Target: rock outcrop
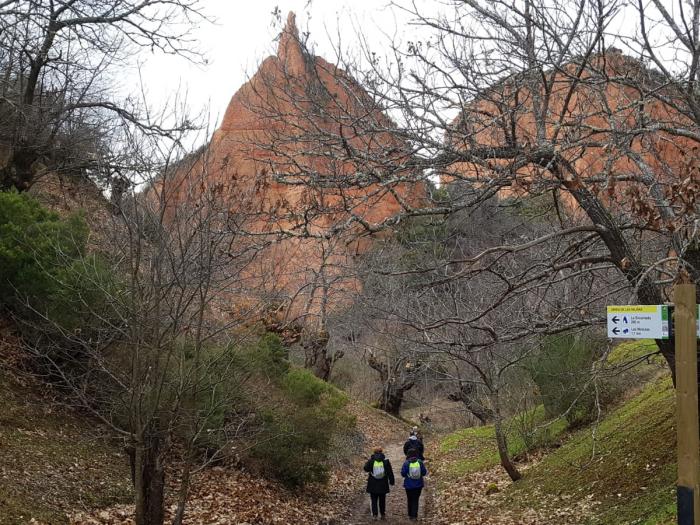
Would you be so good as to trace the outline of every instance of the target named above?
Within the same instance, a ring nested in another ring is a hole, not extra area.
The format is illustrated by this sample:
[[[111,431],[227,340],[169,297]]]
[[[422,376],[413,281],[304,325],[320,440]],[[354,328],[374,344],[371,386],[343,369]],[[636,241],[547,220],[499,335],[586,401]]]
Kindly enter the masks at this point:
[[[251,244],[261,248],[246,271],[247,289],[257,297],[265,296],[265,304],[282,307],[287,317],[323,318],[329,310],[347,302],[347,295],[357,288],[359,282],[353,277],[354,257],[366,250],[371,243],[370,233],[404,209],[421,201],[425,194],[424,186],[401,181],[410,161],[408,149],[393,133],[394,126],[374,100],[344,71],[307,51],[297,29],[294,14],[290,13],[280,37],[277,54],[266,58],[252,77],[232,98],[221,124],[206,148],[180,165],[169,185],[169,198],[185,203],[192,192],[215,191],[229,210],[235,226]]]
[[[453,123],[455,133],[449,133],[445,140],[458,151],[494,149],[490,161],[478,164],[465,162],[452,165],[451,172],[457,176],[445,176],[442,181],[449,184],[456,178],[467,178],[474,184],[494,185],[502,198],[545,192],[559,187],[546,167],[547,162],[537,157],[543,145],[549,144],[553,153],[566,161],[582,183],[607,206],[622,213],[632,213],[658,228],[665,219],[658,214],[661,199],[673,203],[678,190],[677,184],[689,177],[696,186],[700,160],[697,145],[679,134],[669,133],[663,129],[693,128],[692,123],[671,104],[663,103],[662,99],[673,101],[677,96],[654,71],[638,60],[612,49],[591,58],[584,70],[573,62],[560,70],[547,72],[545,76],[549,89],[545,94],[543,77],[528,79],[525,74],[516,75],[486,89]],[[581,211],[571,194],[564,188],[559,194],[559,202],[570,212],[577,216]],[[658,90],[662,96],[655,98],[642,94],[652,90]],[[507,168],[505,176],[499,175],[498,168]],[[535,117],[535,107],[543,108],[540,115]],[[519,150],[517,154],[508,153],[508,148]],[[514,168],[517,176],[508,174]]]

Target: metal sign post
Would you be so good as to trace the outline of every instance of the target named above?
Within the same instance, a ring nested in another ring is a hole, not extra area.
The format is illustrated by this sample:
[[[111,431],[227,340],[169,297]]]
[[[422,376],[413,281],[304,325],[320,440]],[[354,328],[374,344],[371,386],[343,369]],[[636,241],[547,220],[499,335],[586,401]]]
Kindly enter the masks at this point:
[[[677,428],[678,466],[677,497],[678,525],[700,525],[700,441],[698,417],[697,337],[696,332],[697,317],[696,290],[695,284],[677,284],[674,288],[674,301],[675,305],[674,320],[675,353],[676,359]]]

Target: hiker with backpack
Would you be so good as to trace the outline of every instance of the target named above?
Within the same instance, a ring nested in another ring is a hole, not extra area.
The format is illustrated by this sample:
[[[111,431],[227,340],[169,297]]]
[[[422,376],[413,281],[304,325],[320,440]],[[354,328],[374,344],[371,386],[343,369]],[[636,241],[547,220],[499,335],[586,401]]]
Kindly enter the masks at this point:
[[[404,487],[406,491],[408,512],[409,520],[417,520],[418,516],[419,502],[420,497],[424,484],[423,478],[427,475],[427,469],[420,458],[416,449],[409,449],[407,452],[407,458],[402,467],[401,474],[404,479]]]
[[[418,459],[424,460],[424,446],[418,435],[417,427],[413,427],[411,431],[408,439],[405,443],[403,447],[404,454],[407,458],[409,450],[416,450]]]
[[[390,461],[384,456],[382,447],[374,447],[372,455],[366,463],[363,470],[369,473],[366,492],[370,494],[373,519],[377,520],[380,513],[382,521],[386,519],[386,496],[390,491],[389,487],[394,485],[395,481],[394,475]]]

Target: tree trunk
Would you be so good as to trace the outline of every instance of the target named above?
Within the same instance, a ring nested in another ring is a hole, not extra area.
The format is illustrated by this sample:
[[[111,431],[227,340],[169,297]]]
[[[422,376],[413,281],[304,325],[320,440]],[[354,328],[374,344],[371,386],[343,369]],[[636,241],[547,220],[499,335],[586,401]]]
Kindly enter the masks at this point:
[[[7,164],[0,172],[0,189],[5,190],[15,189],[20,192],[28,191],[32,185],[34,176],[32,167],[37,158],[37,154],[31,151],[29,147],[24,145],[14,145],[10,159]]]
[[[484,405],[478,401],[477,397],[476,386],[472,383],[466,382],[464,383],[460,383],[460,387],[459,391],[448,395],[448,399],[453,401],[462,402],[470,413],[474,415],[479,420],[482,425],[484,425],[494,420],[494,414],[492,409]]]
[[[507,439],[502,427],[502,418],[498,398],[498,393],[495,393],[494,413],[495,419],[494,425],[498,451],[501,465],[505,470],[513,482],[515,482],[522,478],[522,476],[512,461],[509,455],[507,443]]]
[[[388,413],[398,417],[400,414],[400,410],[403,400],[404,392],[404,388],[399,388],[390,382],[386,382],[384,386],[382,396],[379,402],[379,408],[387,412]]]
[[[188,459],[183,470],[178,499],[177,509],[171,525],[181,525],[183,521],[189,488],[190,482],[190,477],[192,469],[192,462],[190,456]]]
[[[329,358],[325,352],[323,352],[316,361],[315,366],[313,370],[315,376],[325,381],[329,380],[332,370],[332,358]]]
[[[165,474],[160,455],[160,439],[155,433],[147,432],[141,442],[137,444],[134,456],[135,460],[135,501],[136,505],[135,514],[135,525],[162,525],[164,521],[164,496]]]
[[[335,362],[339,359],[343,357],[343,352],[338,352],[334,355],[329,355],[328,351],[329,333],[325,330],[321,330],[316,333],[309,336],[302,344],[305,351],[305,367],[313,371],[315,376],[325,381],[329,380],[332,373]]]
[[[586,213],[589,218],[599,229],[598,233],[609,251],[612,259],[631,285],[636,287],[638,299],[641,303],[650,305],[661,304],[663,299],[661,287],[653,282],[650,276],[644,274],[644,267],[636,258],[635,253],[630,247],[622,232],[609,211],[595,195],[591,193],[582,181],[573,166],[561,158],[551,158],[549,162],[555,161],[550,169]],[[675,349],[672,341],[657,340],[656,344],[668,364],[675,386]],[[691,267],[695,268],[695,262],[700,262],[700,253],[696,256],[690,249],[685,258],[690,262]],[[564,177],[564,170],[571,176]],[[693,273],[697,273],[696,269],[691,271],[691,279]]]

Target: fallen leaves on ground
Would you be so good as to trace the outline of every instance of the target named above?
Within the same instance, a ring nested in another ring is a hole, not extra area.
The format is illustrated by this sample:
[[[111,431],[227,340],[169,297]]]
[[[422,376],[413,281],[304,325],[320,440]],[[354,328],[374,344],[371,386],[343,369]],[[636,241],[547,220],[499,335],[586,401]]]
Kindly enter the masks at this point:
[[[219,524],[305,524],[314,525],[348,523],[347,518],[359,496],[364,496],[365,475],[361,470],[361,466],[372,446],[376,444],[385,445],[402,438],[407,432],[407,425],[392,416],[358,403],[350,403],[349,410],[356,417],[357,439],[351,456],[335,460],[330,479],[326,485],[313,485],[300,490],[290,490],[275,482],[247,472],[231,468],[217,467],[204,470],[193,479],[185,516],[185,523],[214,525]],[[73,513],[69,518],[72,525],[133,525],[133,505],[122,505],[111,508]],[[175,497],[171,488],[166,499],[166,521],[172,518],[176,510]]]
[[[537,499],[537,508],[508,509],[507,500],[511,497],[507,489],[512,482],[503,469],[499,466],[486,470],[470,474],[448,482],[443,479],[434,496],[438,522],[453,525],[550,525],[555,523],[559,525],[578,525],[588,516],[593,514],[598,503],[591,498],[575,501],[568,501],[564,498],[553,495],[543,495]],[[448,464],[438,462],[437,477],[446,472]],[[519,465],[519,469],[525,474],[532,463]]]
[[[205,471],[194,478],[186,510],[185,522],[193,524],[269,524],[284,523],[313,524],[332,523],[345,507],[343,487],[349,483],[340,479],[332,479],[327,486],[315,486],[296,491],[287,489],[276,483],[248,473],[221,467],[216,467]],[[99,524],[118,525],[133,525],[133,506],[129,505],[89,512],[81,512],[70,516],[70,524],[93,525]],[[171,520],[176,510],[175,498],[172,492],[166,504],[166,521]]]

